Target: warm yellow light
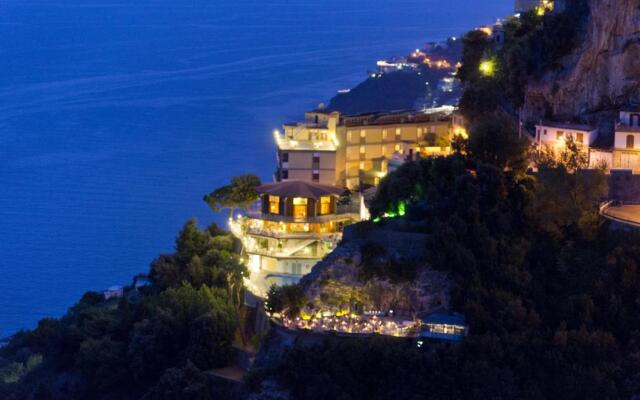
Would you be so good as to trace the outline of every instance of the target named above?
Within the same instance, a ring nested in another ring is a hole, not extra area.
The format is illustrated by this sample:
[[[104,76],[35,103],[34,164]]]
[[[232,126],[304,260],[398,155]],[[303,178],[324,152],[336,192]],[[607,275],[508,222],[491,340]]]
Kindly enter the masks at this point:
[[[376,172],[375,175],[377,178],[384,178],[387,174],[386,172],[380,171],[378,172]]]
[[[480,62],[479,67],[480,72],[485,76],[490,77],[494,75],[495,73],[496,68],[495,61],[492,59],[487,59],[489,60],[484,60]]]
[[[478,28],[478,30],[484,33],[488,36],[491,36],[492,34],[492,28],[487,26],[483,26],[483,27]]]
[[[456,128],[454,132],[454,136],[460,136],[464,139],[468,139],[468,134],[465,128]]]

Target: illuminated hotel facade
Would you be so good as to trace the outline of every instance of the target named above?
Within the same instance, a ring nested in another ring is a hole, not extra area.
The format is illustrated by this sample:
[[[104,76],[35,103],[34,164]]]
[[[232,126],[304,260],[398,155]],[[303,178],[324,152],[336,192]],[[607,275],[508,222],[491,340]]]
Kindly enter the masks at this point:
[[[376,186],[379,182],[390,170],[390,161],[397,159],[414,159],[422,157],[444,156],[451,153],[451,142],[454,132],[452,107],[441,107],[436,109],[394,113],[373,113],[342,117],[342,122],[338,129],[338,139],[341,144],[340,154],[337,159],[341,161],[337,174],[338,182],[352,189],[367,185]]]
[[[315,264],[335,248],[342,236],[342,230],[344,226],[359,220],[359,201],[344,206],[337,204],[343,189],[333,186],[304,181],[288,181],[263,185],[257,188],[260,197],[259,208],[230,221],[230,227],[233,234],[241,240],[250,274],[247,285],[254,294],[264,296],[270,286],[295,283],[308,273]]]
[[[417,111],[374,113],[346,116],[342,116],[337,112],[318,110],[306,113],[304,123],[284,124],[284,133],[275,132],[277,147],[278,163],[275,177],[276,181],[301,180],[358,189],[365,185],[377,185],[380,179],[390,171],[390,161],[451,154],[450,143],[455,134],[465,136],[464,122],[452,107],[443,107]]]
[[[327,185],[334,185],[336,181],[335,173],[338,144],[337,136],[337,130],[340,114],[336,112],[325,112],[323,109],[305,113],[305,122],[284,124],[284,133],[277,131],[273,133],[277,144],[277,167],[275,177],[277,181],[300,180],[319,183]]]

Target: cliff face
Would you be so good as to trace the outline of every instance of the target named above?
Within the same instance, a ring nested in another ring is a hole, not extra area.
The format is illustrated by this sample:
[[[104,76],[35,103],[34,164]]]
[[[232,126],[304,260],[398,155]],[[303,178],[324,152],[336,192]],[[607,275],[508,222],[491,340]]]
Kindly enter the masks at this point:
[[[591,16],[580,44],[574,52],[564,60],[564,71],[549,73],[541,81],[529,83],[523,111],[526,119],[532,121],[551,116],[565,119],[599,110],[608,103],[619,106],[640,98],[640,0],[589,0]]]
[[[365,308],[386,311],[390,309],[401,310],[407,314],[428,312],[440,307],[447,308],[449,301],[450,280],[447,274],[431,269],[428,262],[429,257],[426,251],[427,235],[389,231],[375,228],[367,232],[358,232],[354,229],[348,229],[345,233],[345,242],[315,266],[310,274],[304,277],[301,283],[305,290],[309,304],[313,304],[314,309],[327,310],[339,310],[341,306],[349,302],[343,298],[358,299]],[[418,272],[415,279],[397,282],[392,282],[388,279],[377,277],[362,278],[361,271],[365,268],[375,269],[378,265],[404,265],[413,264]],[[366,244],[384,247],[383,253],[377,255],[373,260],[365,255]]]

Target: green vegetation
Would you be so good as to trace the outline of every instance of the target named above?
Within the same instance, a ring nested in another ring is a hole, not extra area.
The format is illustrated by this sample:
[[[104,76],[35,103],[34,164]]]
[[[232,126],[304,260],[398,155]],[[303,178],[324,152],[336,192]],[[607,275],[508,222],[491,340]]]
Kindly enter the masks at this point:
[[[579,148],[572,136],[569,136],[563,140],[564,146],[560,147],[559,151],[553,148],[547,147],[543,147],[534,157],[536,164],[545,168],[552,168],[563,164],[571,173],[588,167],[588,158],[587,153]],[[606,169],[606,164],[604,164],[601,169]]]
[[[305,305],[305,293],[299,285],[284,285],[279,287],[274,285],[270,287],[267,297],[267,301],[265,305],[266,311],[270,313],[279,313],[285,311],[289,317],[293,317],[298,316]]]
[[[233,252],[233,240],[214,225],[205,230],[199,230],[193,219],[185,225],[177,238],[175,253],[161,256],[153,262],[149,276],[151,284],[137,288],[127,287],[123,298],[107,300],[99,293],[89,292],[60,319],[42,319],[35,330],[18,333],[6,347],[0,350],[0,398],[7,399],[166,399],[173,398],[206,400],[210,398],[206,377],[202,371],[229,365],[234,355],[231,343],[242,338],[238,331],[243,316],[242,295],[242,278],[246,271]]]
[[[211,207],[213,211],[218,212],[224,209],[228,209],[230,218],[235,210],[239,208],[246,209],[259,199],[256,188],[262,184],[260,180],[257,176],[250,174],[235,177],[233,177],[230,184],[222,187],[218,188],[209,194],[204,196],[203,200]]]
[[[458,75],[463,84],[464,92],[460,102],[460,108],[469,121],[499,110],[514,115],[523,104],[525,92],[529,81],[533,79],[539,79],[546,71],[562,69],[562,59],[579,45],[580,35],[589,12],[587,0],[568,0],[565,12],[540,15],[533,11],[524,14],[519,18],[509,19],[504,25],[505,36],[503,46],[498,46],[483,32],[475,30],[466,34],[463,39],[463,47],[462,66]]]
[[[432,342],[424,352],[412,343],[390,339],[342,340],[329,338],[313,348],[297,346],[275,365],[258,371],[250,380],[255,390],[263,379],[274,381],[300,399],[384,399],[388,398],[473,399],[583,399],[630,398],[640,392],[640,377],[637,366],[640,359],[640,300],[637,289],[640,285],[640,231],[615,229],[598,218],[598,204],[607,194],[606,176],[600,171],[575,171],[574,160],[541,165],[538,173],[532,175],[509,165],[525,157],[525,148],[505,146],[498,156],[488,156],[474,148],[480,126],[472,128],[469,152],[444,158],[426,159],[406,164],[383,180],[372,208],[373,215],[383,215],[393,203],[407,202],[406,228],[430,233],[429,249],[432,268],[448,272],[454,283],[451,293],[451,307],[465,314],[471,333],[461,344],[453,345]],[[374,258],[385,249],[373,248],[367,253]]]

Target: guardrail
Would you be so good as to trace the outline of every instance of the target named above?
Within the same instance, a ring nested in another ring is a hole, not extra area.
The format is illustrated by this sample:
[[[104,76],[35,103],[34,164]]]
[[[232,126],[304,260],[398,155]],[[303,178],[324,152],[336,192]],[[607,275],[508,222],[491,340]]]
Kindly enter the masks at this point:
[[[341,221],[359,218],[359,207],[340,208],[340,213],[310,217],[303,217],[285,216],[277,214],[271,214],[252,211],[246,213],[247,218],[257,219],[275,222],[296,223],[325,223],[333,221]]]
[[[627,225],[640,228],[640,219],[635,221],[617,216],[611,214],[606,212],[613,206],[636,205],[640,205],[640,202],[621,202],[612,200],[612,201],[603,202],[599,207],[599,215],[607,219]]]

